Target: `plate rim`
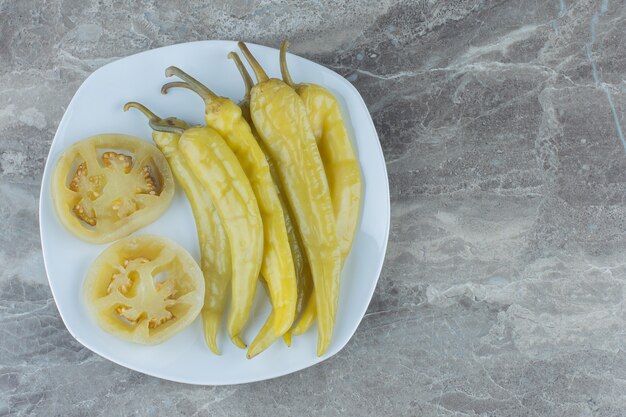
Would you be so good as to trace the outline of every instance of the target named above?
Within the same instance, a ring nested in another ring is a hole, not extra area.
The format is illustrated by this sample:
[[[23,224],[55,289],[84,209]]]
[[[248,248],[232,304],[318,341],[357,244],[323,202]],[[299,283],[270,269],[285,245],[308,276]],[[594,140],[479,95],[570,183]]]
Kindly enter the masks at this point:
[[[64,132],[68,111],[72,106],[80,92],[97,73],[104,71],[107,67],[129,58],[148,54],[173,47],[192,44],[231,43],[236,45],[236,41],[224,39],[208,39],[185,42],[181,42],[150,49],[116,59],[96,69],[88,75],[74,93],[61,118],[47,154],[44,170],[42,175],[38,206],[39,230],[43,261],[47,280],[58,312],[65,327],[72,337],[82,345],[102,358],[129,369],[152,377],[184,384],[203,386],[216,386],[237,385],[268,380],[291,374],[316,365],[331,358],[344,349],[358,329],[371,302],[385,262],[389,238],[391,218],[391,205],[388,172],[381,143],[370,112],[361,94],[352,83],[329,67],[298,55],[289,54],[307,62],[325,68],[333,78],[337,78],[353,92],[367,112],[369,126],[374,134],[373,141],[376,147],[377,158],[384,175],[383,188],[376,191],[380,193],[384,193],[383,197],[384,209],[386,213],[384,220],[384,240],[381,248],[382,258],[378,264],[376,272],[376,279],[372,281],[368,290],[370,294],[363,311],[359,311],[360,318],[348,338],[331,354],[327,353],[321,357],[316,356],[312,362],[301,366],[297,365],[295,369],[279,371],[263,378],[253,377],[242,377],[236,382],[215,382],[207,383],[184,380],[175,376],[163,376],[149,370],[140,369],[131,362],[111,358],[101,353],[101,350],[75,333],[71,326],[68,326],[66,318],[58,304],[54,287],[51,281],[41,220],[47,189],[44,185],[46,179],[51,175],[49,171],[53,169],[51,159],[53,145]],[[277,48],[246,41],[246,45],[255,49],[259,48],[279,52]],[[116,241],[105,244],[105,248]],[[140,229],[134,233],[142,233]]]

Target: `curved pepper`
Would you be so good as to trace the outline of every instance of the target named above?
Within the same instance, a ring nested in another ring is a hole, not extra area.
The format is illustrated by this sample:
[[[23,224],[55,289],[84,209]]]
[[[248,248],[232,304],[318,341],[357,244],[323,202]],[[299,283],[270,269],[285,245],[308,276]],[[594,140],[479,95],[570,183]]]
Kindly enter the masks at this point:
[[[285,224],[296,274],[297,286],[297,295],[295,317],[299,317],[304,307],[304,301],[309,299],[313,286],[311,271],[304,251],[302,242],[290,209],[287,203],[283,185],[280,181],[275,163],[269,154],[263,142],[259,139],[250,116],[250,92],[254,83],[238,55],[232,52],[227,56],[233,60],[245,84],[245,92],[243,100],[239,102],[243,117],[248,122],[254,137],[265,154],[283,211],[285,219]],[[261,352],[277,340],[269,325],[271,316],[260,331],[256,339],[259,343],[250,346],[249,353],[251,357]],[[286,345],[291,346],[291,330],[283,335]]]
[[[170,67],[165,71],[168,76],[176,75],[186,83],[170,83],[163,86],[163,93],[174,87],[186,87],[197,93],[205,102],[205,120],[208,126],[220,133],[236,156],[248,178],[255,194],[263,221],[264,235],[264,251],[261,273],[267,284],[273,308],[272,316],[268,322],[273,325],[273,332],[276,339],[289,330],[294,320],[296,304],[296,277],[286,229],[284,213],[270,171],[265,155],[259,146],[247,122],[242,116],[242,111],[234,102],[227,98],[218,96],[195,79],[176,67]],[[249,357],[253,356],[257,349],[258,337],[250,344]]]
[[[175,118],[161,119],[143,105],[135,102],[128,102],[124,107],[125,112],[132,108],[136,108],[148,117],[150,125],[154,130],[152,136],[155,143],[164,155],[177,181],[182,187],[190,202],[196,225],[201,255],[201,268],[205,281],[205,296],[202,311],[203,323],[205,340],[212,352],[219,355],[220,351],[217,345],[217,335],[223,314],[232,272],[231,264],[230,249],[225,231],[216,208],[207,192],[194,176],[178,147],[179,140],[183,131],[190,127],[184,122]]]
[[[242,41],[239,47],[254,70],[257,78],[257,83],[251,91],[251,115],[260,138],[265,144],[272,158],[276,161],[279,175],[297,222],[302,237],[313,276],[315,287],[318,318],[318,335],[317,354],[321,356],[327,349],[331,341],[337,306],[341,265],[341,254],[338,243],[330,194],[323,166],[302,100],[293,89],[279,79],[269,79],[261,67]]]
[[[339,104],[336,98],[325,88],[316,84],[294,83],[291,78],[287,65],[286,58],[287,49],[289,45],[288,41],[282,41],[280,52],[280,64],[283,81],[295,89],[304,102],[309,121],[315,137],[327,178],[332,201],[340,249],[344,259],[348,256],[355,234],[359,217],[362,187],[359,165],[354,149],[344,122]]]
[[[263,257],[263,225],[256,198],[249,181],[235,155],[222,138],[215,130],[205,127],[194,127],[185,131],[179,140],[179,147],[194,175],[208,192],[218,211],[230,243],[232,266],[232,295],[227,327],[230,338],[238,346],[242,345],[240,334],[249,316],[256,289],[256,285]]]
[[[307,113],[317,144],[324,167],[329,186],[334,213],[339,244],[343,260],[348,256],[354,238],[359,216],[362,189],[359,165],[353,146],[344,123],[340,107],[335,97],[326,89],[316,84],[294,83],[289,72],[286,59],[287,48],[290,44],[286,40],[281,43],[280,54],[280,65],[283,81],[295,89],[304,102]],[[295,335],[305,333],[313,322],[316,314],[314,303],[307,303],[307,307],[294,331]]]

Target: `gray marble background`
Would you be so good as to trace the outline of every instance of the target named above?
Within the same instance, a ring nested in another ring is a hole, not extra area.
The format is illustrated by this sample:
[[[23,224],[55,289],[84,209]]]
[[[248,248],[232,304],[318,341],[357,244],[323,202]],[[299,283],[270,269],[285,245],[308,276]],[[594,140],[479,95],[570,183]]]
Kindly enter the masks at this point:
[[[170,415],[379,416],[614,416],[626,414],[625,295],[626,159],[624,138],[626,102],[626,1],[570,0],[340,1],[330,8],[319,2],[218,1],[204,5],[196,1],[140,1],[131,6],[112,0],[0,0],[0,341],[0,415],[84,416]],[[194,387],[163,381],[127,370],[91,353],[69,336],[58,314],[43,270],[37,218],[38,195],[44,162],[59,120],[76,89],[91,72],[110,61],[154,47],[199,39],[241,39],[274,46],[285,36],[292,41],[292,51],[330,67],[350,79],[364,97],[378,129],[386,157],[392,194],[392,228],[385,266],[372,303],[355,336],[343,351],[321,365],[275,380],[233,387]]]

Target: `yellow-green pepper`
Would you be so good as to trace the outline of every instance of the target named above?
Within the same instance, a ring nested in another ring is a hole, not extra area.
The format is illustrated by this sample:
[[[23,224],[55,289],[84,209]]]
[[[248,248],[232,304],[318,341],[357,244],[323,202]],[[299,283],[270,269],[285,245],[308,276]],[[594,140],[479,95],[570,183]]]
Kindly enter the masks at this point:
[[[251,116],[260,138],[265,144],[269,153],[276,162],[279,175],[301,234],[311,269],[316,293],[316,303],[318,319],[318,335],[317,354],[322,355],[327,349],[331,341],[337,306],[341,266],[341,253],[338,242],[330,194],[322,162],[303,102],[294,90],[282,81],[277,79],[270,79],[244,44],[240,42],[239,47],[254,70],[257,78],[257,84],[252,88],[250,104]]]
[[[155,143],[164,155],[169,164],[175,178],[182,187],[190,202],[196,225],[200,249],[201,259],[200,263],[205,281],[205,295],[202,313],[205,340],[210,349],[216,354],[221,354],[217,344],[217,335],[223,314],[232,272],[230,250],[228,239],[217,210],[208,193],[195,177],[178,147],[180,137],[183,131],[190,127],[185,122],[173,118],[161,119],[143,105],[135,102],[129,102],[124,107],[125,112],[131,108],[136,108],[148,117],[150,125],[154,130],[152,136]]]
[[[280,182],[275,163],[267,151],[263,142],[259,139],[250,116],[250,92],[254,83],[238,55],[232,52],[227,56],[232,59],[241,75],[245,86],[245,92],[243,100],[239,102],[243,117],[249,123],[254,137],[265,154],[283,211],[294,265],[296,271],[297,289],[297,296],[295,317],[299,317],[304,307],[304,301],[309,299],[313,285],[311,273],[304,251],[302,242],[290,209],[285,200],[284,187]],[[256,337],[257,344],[249,347],[248,356],[252,357],[261,352],[273,343],[277,339],[269,326],[270,320],[269,318]],[[286,345],[291,346],[291,332],[289,331],[283,335]]]
[[[315,84],[305,83],[295,84],[292,80],[287,66],[286,53],[289,45],[288,41],[282,41],[280,53],[280,64],[283,81],[292,87],[303,100],[308,117],[319,151],[327,178],[332,201],[340,249],[344,259],[348,256],[354,237],[359,217],[362,187],[359,165],[355,152],[346,127],[343,120],[341,109],[337,100],[332,93],[323,87]]]
[[[289,330],[294,320],[296,301],[296,277],[285,222],[285,216],[270,171],[270,167],[247,122],[243,117],[240,107],[228,98],[218,96],[205,86],[192,77],[176,67],[170,67],[165,71],[168,76],[175,75],[186,81],[166,84],[161,91],[167,92],[169,88],[183,86],[192,90],[201,96],[205,102],[205,120],[208,126],[220,133],[239,161],[249,180],[256,197],[263,222],[264,234],[264,252],[261,273],[267,284],[273,308],[271,322],[276,339]],[[250,346],[250,352],[255,352],[258,336]]]
[[[237,158],[221,136],[213,129],[206,127],[194,127],[185,131],[179,140],[179,147],[195,176],[209,193],[219,213],[230,243],[232,266],[232,295],[227,327],[230,338],[236,345],[241,346],[240,334],[249,316],[256,289],[256,285],[262,262],[264,241],[262,220],[257,201],[249,181]]]
[[[347,257],[350,251],[358,222],[362,190],[359,164],[344,122],[339,104],[334,96],[325,88],[316,84],[294,83],[289,72],[286,59],[286,53],[289,45],[288,41],[283,41],[280,50],[280,65],[283,81],[295,89],[304,102],[306,110],[317,144],[323,164],[330,191],[337,231],[339,244],[343,260]],[[303,315],[294,330],[294,334],[300,334],[305,332],[315,320],[315,303],[308,303]]]

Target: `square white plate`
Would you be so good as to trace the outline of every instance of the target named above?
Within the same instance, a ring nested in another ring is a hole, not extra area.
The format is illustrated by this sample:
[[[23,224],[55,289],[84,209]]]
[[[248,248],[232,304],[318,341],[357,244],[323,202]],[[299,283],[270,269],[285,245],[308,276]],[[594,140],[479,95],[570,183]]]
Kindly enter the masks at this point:
[[[106,65],[94,72],[78,89],[60,123],[51,147],[44,172],[40,200],[40,221],[43,256],[50,285],[61,316],[70,333],[81,343],[96,353],[118,364],[149,375],[180,382],[211,385],[244,383],[278,377],[313,365],[334,355],[344,347],[356,330],[372,297],[382,266],[388,238],[390,218],[390,203],[386,168],[379,140],[370,115],[359,93],[348,81],[325,67],[293,55],[287,56],[292,76],[296,82],[311,82],[326,86],[339,100],[359,157],[364,187],[361,216],[353,247],[343,270],[338,313],[332,344],[323,357],[316,357],[316,326],[305,335],[294,338],[290,349],[281,340],[252,360],[246,359],[245,351],[237,348],[228,341],[223,328],[218,341],[222,350],[222,356],[213,355],[204,343],[200,317],[188,328],[161,345],[148,347],[125,342],[103,331],[88,318],[81,294],[84,275],[89,265],[107,245],[88,244],[74,237],[58,221],[51,201],[50,178],[60,154],[71,144],[83,138],[100,133],[126,133],[151,141],[151,131],[144,117],[136,112],[123,113],[122,106],[128,101],[140,101],[162,117],[176,116],[195,124],[203,123],[203,102],[192,93],[178,88],[165,96],[160,93],[160,87],[169,80],[163,75],[166,67],[176,65],[197,78],[218,94],[238,101],[243,95],[243,83],[232,61],[226,58],[228,51],[237,50],[236,42],[215,40],[180,44],[143,52]],[[199,252],[194,222],[188,200],[178,186],[172,204],[163,216],[136,234],[152,233],[169,237],[183,246],[198,260]],[[269,306],[263,290],[259,290],[244,338],[250,342],[269,313]],[[270,76],[279,77],[278,50],[249,43],[250,49]]]

